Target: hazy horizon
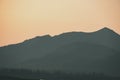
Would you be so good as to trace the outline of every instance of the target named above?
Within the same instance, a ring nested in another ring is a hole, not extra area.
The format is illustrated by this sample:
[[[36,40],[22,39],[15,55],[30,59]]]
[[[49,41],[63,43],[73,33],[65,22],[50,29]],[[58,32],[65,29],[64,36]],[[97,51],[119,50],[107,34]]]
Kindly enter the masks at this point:
[[[119,34],[120,34],[120,1],[118,0],[1,0],[0,3],[0,46],[4,46],[6,45],[18,43],[24,41],[24,40],[32,38],[36,36],[40,36],[44,35],[49,34],[53,36],[54,35],[60,34],[66,32],[76,31],[83,32],[93,32],[105,27],[107,27],[113,30]]]

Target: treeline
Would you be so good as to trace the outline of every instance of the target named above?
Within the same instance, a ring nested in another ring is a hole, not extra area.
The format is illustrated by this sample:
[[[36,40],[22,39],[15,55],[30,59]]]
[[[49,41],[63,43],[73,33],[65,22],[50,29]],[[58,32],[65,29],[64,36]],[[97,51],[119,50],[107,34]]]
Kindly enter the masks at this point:
[[[120,77],[116,77],[104,75],[103,73],[94,73],[96,72],[90,73],[72,73],[68,72],[56,71],[44,71],[36,70],[20,69],[1,69],[0,72],[0,80],[120,80]]]

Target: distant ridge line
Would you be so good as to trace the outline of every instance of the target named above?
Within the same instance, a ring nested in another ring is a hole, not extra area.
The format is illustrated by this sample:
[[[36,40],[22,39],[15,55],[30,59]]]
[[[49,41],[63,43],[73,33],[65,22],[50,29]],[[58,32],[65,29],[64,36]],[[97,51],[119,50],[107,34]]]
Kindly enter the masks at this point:
[[[118,33],[111,29],[107,27],[103,27],[105,28],[102,28],[96,31],[90,32],[77,31],[65,32],[62,33],[57,35],[52,36],[49,34],[44,35],[40,36],[36,36],[32,38],[24,40],[23,41],[18,43],[10,44],[4,46],[0,46],[0,48],[5,47],[11,46],[23,43],[30,40],[38,38],[44,38],[44,37],[48,38],[52,38],[66,34],[78,33],[85,34],[94,34],[99,32],[106,31],[112,32],[117,35],[120,36]]]

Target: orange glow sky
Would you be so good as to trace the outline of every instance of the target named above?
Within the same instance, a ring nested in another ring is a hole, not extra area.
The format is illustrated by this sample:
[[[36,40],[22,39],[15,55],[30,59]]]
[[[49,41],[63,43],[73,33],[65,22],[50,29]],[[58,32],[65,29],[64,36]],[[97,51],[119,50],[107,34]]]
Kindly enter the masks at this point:
[[[47,34],[54,35],[59,34],[65,32],[75,31],[79,31],[90,32],[95,31],[104,27],[108,27],[114,30],[120,34],[120,0],[0,0],[0,46],[17,43],[22,41],[26,39],[33,38],[33,37]]]

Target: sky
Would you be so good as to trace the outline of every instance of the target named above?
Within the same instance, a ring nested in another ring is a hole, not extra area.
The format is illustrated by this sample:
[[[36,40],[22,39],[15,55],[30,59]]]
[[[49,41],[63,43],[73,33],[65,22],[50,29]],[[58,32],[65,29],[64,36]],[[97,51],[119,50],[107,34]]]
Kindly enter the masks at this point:
[[[104,27],[107,27],[114,30],[115,31],[120,34],[120,0],[0,0],[0,46],[4,46],[6,45],[18,43],[24,41],[24,40],[32,38],[36,36],[40,36],[44,35],[49,34],[52,36],[63,33],[64,32],[78,31],[87,32],[91,32],[96,31]]]

